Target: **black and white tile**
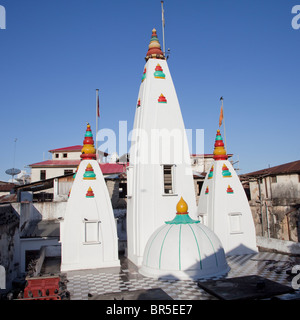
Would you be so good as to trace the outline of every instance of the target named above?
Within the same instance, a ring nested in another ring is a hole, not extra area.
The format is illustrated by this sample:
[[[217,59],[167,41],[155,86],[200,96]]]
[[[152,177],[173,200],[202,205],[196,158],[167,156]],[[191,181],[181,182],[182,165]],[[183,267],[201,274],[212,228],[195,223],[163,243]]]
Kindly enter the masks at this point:
[[[187,280],[160,280],[145,277],[139,274],[136,267],[123,257],[121,261],[121,266],[119,272],[113,272],[109,269],[87,270],[74,271],[67,273],[67,290],[69,291],[71,300],[88,300],[89,295],[98,295],[117,292],[116,293],[146,289],[160,288],[170,296],[173,300],[215,300],[216,298],[197,286],[197,281]],[[300,264],[296,258],[281,254],[265,252],[260,252],[256,254],[237,256],[228,256],[227,261],[231,269],[226,277],[229,278],[250,275],[258,275],[285,285],[291,286],[291,282],[286,271],[296,264]]]

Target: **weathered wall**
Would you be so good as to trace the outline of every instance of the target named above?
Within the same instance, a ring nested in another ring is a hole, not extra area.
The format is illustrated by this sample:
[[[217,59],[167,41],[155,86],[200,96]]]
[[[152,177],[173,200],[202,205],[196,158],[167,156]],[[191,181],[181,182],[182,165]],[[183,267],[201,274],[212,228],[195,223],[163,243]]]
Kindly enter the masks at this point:
[[[249,181],[251,198],[250,204],[256,227],[256,234],[260,236],[270,237],[271,238],[299,242],[300,238],[300,224],[299,220],[300,212],[300,183],[298,174],[292,174],[288,175],[278,175],[275,177],[265,177],[260,180],[260,184],[258,181]]]
[[[265,177],[261,179],[260,186],[262,199],[288,199],[294,202],[296,199],[300,200],[300,185],[299,178],[298,174],[292,174],[288,175],[276,175],[277,182],[272,182],[272,177]],[[259,200],[259,186],[258,181],[250,181],[249,186],[250,184],[250,192],[252,200]]]
[[[22,231],[26,225],[23,224],[29,221],[51,220],[55,220],[60,217],[64,217],[65,210],[66,208],[67,202],[36,202],[32,203],[17,203],[13,204],[14,209],[21,215],[20,227]]]
[[[19,216],[12,206],[8,204],[9,205],[0,205],[0,264],[5,268],[6,274],[6,290],[11,289],[12,281],[18,275],[19,265]]]
[[[271,183],[272,197],[272,199],[289,199],[293,200],[296,199],[300,199],[300,186],[298,174],[292,174],[290,175],[283,175],[277,176],[277,183]]]
[[[32,183],[38,181],[40,181],[40,170],[46,170],[46,179],[48,179],[64,175],[64,170],[67,169],[73,170],[74,173],[76,170],[76,168],[70,168],[66,167],[64,168],[31,168],[31,181]]]
[[[279,201],[263,201],[262,207],[259,203],[250,200],[250,206],[254,220],[256,229],[256,235],[261,236],[268,237],[276,239],[292,241],[299,242],[300,238],[300,227],[299,223],[300,209],[292,205],[286,205],[285,200],[282,206]]]

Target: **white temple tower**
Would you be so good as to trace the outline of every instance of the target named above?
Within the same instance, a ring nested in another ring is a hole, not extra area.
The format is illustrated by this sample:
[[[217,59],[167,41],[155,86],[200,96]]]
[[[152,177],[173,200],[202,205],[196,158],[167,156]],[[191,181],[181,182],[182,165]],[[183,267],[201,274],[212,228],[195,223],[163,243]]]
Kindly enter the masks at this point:
[[[184,124],[178,100],[167,62],[161,50],[155,29],[153,29],[145,66],[138,95],[130,153],[130,162],[127,173],[128,192],[127,211],[127,256],[135,265],[141,266],[145,246],[151,234],[167,220],[171,219],[174,214],[173,210],[182,195],[189,204],[191,217],[196,219],[196,204],[194,184],[190,162],[190,156]]]
[[[209,172],[206,177],[202,187],[198,205],[197,213],[200,218],[201,222],[208,226],[220,239],[225,251],[225,255],[233,255],[248,254],[257,252],[255,227],[250,207],[243,187],[233,167],[229,161],[219,129],[217,131],[214,153],[214,160]]]
[[[90,269],[106,267],[115,267],[120,266],[118,255],[118,241],[115,221],[110,198],[99,164],[96,160],[96,153],[90,125],[88,123],[83,145],[80,165],[76,172],[72,188],[70,192],[65,215],[60,227],[61,232],[60,236],[62,248],[62,254],[61,271],[66,271],[84,269]]]

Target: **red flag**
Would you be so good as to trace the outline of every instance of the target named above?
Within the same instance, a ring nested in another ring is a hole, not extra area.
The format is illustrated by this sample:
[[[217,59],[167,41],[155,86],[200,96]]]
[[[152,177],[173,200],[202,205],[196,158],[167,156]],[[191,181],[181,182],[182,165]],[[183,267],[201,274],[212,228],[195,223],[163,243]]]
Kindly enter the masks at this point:
[[[99,94],[97,97],[97,116],[100,117],[100,112],[99,99]]]

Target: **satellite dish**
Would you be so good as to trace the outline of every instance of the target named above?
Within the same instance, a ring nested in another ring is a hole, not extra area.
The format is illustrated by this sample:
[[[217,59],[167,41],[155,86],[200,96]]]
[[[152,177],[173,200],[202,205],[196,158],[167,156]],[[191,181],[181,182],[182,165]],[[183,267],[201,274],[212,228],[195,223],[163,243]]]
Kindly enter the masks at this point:
[[[10,168],[12,169],[8,169],[4,172],[9,175],[14,176],[22,172],[20,171],[22,170],[15,168]]]

